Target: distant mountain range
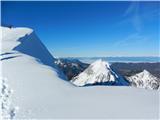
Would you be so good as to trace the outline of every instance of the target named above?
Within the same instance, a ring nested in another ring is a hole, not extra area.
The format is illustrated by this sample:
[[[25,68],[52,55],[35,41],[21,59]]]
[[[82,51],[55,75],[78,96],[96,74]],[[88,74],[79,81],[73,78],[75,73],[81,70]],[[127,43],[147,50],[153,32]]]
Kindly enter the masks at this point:
[[[103,61],[108,61],[110,63],[120,62],[125,63],[145,63],[143,62],[147,63],[151,63],[160,62],[160,57],[156,56],[143,56],[135,57],[137,56],[130,57],[124,56],[126,57],[121,56],[120,58],[120,56],[116,56],[112,57],[106,56],[108,57],[74,57],[71,59],[78,59],[83,62],[88,63],[92,63],[97,60],[100,59],[105,60]],[[68,58],[66,59],[70,59],[72,58]]]
[[[142,88],[151,89],[158,89],[160,80],[159,78],[154,76],[149,72],[146,69],[145,71],[146,66],[151,66],[146,68],[151,68],[148,70],[154,69],[155,71],[155,68],[150,67],[155,65],[155,64],[159,65],[160,63],[128,63],[124,63],[125,64],[126,68],[129,72],[125,71],[125,69],[121,69],[116,66],[123,64],[123,63],[114,63],[110,65],[110,64],[105,61],[101,60],[101,59],[94,62],[90,65],[82,62],[76,59],[58,59],[55,62],[61,69],[72,83],[77,86],[82,86],[101,85],[107,85],[118,86],[116,85],[123,86],[134,86]],[[137,64],[140,66],[138,66],[133,70],[129,70],[128,68],[132,69],[132,66],[136,67],[136,64]],[[139,76],[139,74],[144,74],[144,76]],[[143,70],[142,71],[138,69],[137,68],[141,68]],[[134,76],[138,76],[136,80]],[[121,74],[121,71],[123,71],[123,74]],[[143,64],[141,66],[139,64]]]
[[[98,60],[91,64],[90,66],[77,76],[72,79],[71,82],[77,86],[96,85],[127,85],[125,86],[129,85],[128,82],[123,79],[113,71],[110,67],[109,63],[106,62],[100,59],[101,60]]]

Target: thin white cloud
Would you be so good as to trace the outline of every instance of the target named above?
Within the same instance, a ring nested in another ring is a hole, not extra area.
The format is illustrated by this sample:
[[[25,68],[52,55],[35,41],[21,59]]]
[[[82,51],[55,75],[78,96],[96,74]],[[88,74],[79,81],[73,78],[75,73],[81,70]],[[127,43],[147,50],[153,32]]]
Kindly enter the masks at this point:
[[[154,4],[155,5],[146,4],[142,6],[140,6],[140,3],[142,3],[137,1],[135,2],[136,1],[132,2],[131,3],[127,9],[125,11],[123,15],[124,18],[121,22],[120,20],[120,25],[122,25],[128,23],[132,26],[131,27],[137,31],[135,32],[139,32],[139,33],[143,31],[144,27],[144,23],[147,24],[145,23],[151,21],[149,20],[159,19],[160,17],[160,9],[158,5]]]
[[[150,8],[150,6],[141,6],[143,7],[143,12],[142,9],[140,12],[141,7],[140,9],[140,2],[136,1],[138,2],[132,2],[129,6],[125,11],[123,15],[124,19],[121,21],[120,21],[118,25],[123,26],[128,25],[132,28],[130,29],[134,29],[136,31],[133,33],[127,34],[122,40],[118,40],[118,41],[114,43],[114,46],[122,46],[135,45],[137,43],[142,43],[146,41],[150,41],[148,40],[151,39],[148,35],[144,35],[143,33],[144,27],[143,29],[144,25],[144,22],[146,25],[146,21],[153,20],[151,19],[159,18],[160,16],[160,12],[159,14],[160,10],[159,12],[160,9],[155,8],[153,9]],[[148,11],[146,12],[144,12],[144,9]],[[157,24],[158,26],[158,23]]]
[[[144,43],[150,40],[151,39],[147,36],[140,35],[139,33],[133,33],[135,34],[131,34],[129,35],[125,38],[116,42],[115,42],[113,46],[118,47],[119,47],[134,46],[134,48],[136,44]]]
[[[133,27],[137,32],[141,32],[142,28],[142,19],[140,13],[140,7],[139,2],[132,2],[129,7],[128,7],[124,13],[124,15],[123,15],[125,19],[127,19],[130,24],[131,22],[131,24]]]

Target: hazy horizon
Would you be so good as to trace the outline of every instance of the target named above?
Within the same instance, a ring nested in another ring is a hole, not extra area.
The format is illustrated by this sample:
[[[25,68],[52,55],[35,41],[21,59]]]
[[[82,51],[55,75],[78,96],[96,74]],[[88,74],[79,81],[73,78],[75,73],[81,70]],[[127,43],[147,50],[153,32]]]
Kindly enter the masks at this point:
[[[156,57],[154,58],[160,58],[160,54],[159,56],[155,56],[149,55],[151,56],[147,55],[149,56],[127,56],[121,55],[117,56],[119,55],[115,56],[106,56],[108,55],[104,56],[58,56],[54,55],[54,53],[51,55],[58,58],[89,58],[102,57],[134,57],[132,58],[137,57],[152,57],[150,58],[154,57],[152,58]]]

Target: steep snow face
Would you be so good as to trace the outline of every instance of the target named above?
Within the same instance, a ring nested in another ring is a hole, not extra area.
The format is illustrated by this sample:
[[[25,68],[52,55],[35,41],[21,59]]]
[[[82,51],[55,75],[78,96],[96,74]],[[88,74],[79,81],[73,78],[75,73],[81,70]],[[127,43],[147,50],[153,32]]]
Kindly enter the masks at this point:
[[[12,58],[19,57],[23,55],[28,55],[35,58],[36,60],[37,61],[45,65],[52,66],[50,67],[55,68],[55,70],[60,76],[61,77],[65,79],[65,77],[61,71],[58,68],[56,64],[54,64],[55,59],[49,52],[46,48],[41,42],[32,29],[28,28],[12,28],[0,27],[0,28],[2,32],[2,38],[0,42],[2,43],[1,48],[1,60],[4,60]]]
[[[0,119],[5,119],[24,118],[28,115],[28,118],[32,118],[36,113],[33,115],[34,110],[40,109],[49,108],[53,101],[53,99],[49,99],[50,96],[55,96],[61,93],[53,90],[58,88],[60,89],[64,89],[63,85],[68,84],[61,79],[61,78],[65,77],[54,64],[54,59],[38,38],[32,30],[28,28],[10,28],[0,27],[2,34],[2,38],[0,42],[1,43],[0,64],[0,69],[1,67],[0,74],[0,88]],[[45,101],[49,104],[47,105],[43,102]],[[18,109],[16,108],[20,108],[20,112]]]
[[[118,77],[111,69],[109,65],[110,64],[106,62],[101,60],[102,59],[98,60],[91,64],[84,72],[80,73],[77,77],[73,78],[73,80],[71,82],[77,86],[82,86],[90,84],[100,83],[109,82],[114,82]]]
[[[7,53],[11,52],[14,48],[20,44],[20,41],[18,41],[20,37],[21,38],[24,37],[26,34],[26,36],[32,33],[33,31],[32,29],[26,28],[12,28],[12,29],[5,27],[0,27],[2,38],[0,42],[2,43],[3,41],[3,44],[1,46],[1,54]]]
[[[130,77],[128,77],[129,82],[130,81],[132,85],[140,88],[153,89],[158,89],[159,87],[159,83],[158,78],[157,78],[150,73],[146,70],[145,70],[140,73],[134,75]]]

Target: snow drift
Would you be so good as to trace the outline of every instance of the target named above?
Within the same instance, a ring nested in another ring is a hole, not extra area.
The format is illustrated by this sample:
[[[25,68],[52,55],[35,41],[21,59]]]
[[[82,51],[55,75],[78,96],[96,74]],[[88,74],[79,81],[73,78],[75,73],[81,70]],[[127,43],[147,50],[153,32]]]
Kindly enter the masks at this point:
[[[116,118],[123,119],[135,119],[139,118],[146,119],[158,119],[158,92],[141,89],[125,87],[107,87],[99,86],[89,87],[83,88],[75,87],[68,82],[62,80],[63,76],[60,71],[56,68],[54,64],[54,59],[36,36],[32,29],[24,28],[12,28],[12,29],[1,27],[2,35],[1,43],[2,43],[1,55],[1,59],[0,63],[2,68],[1,75],[0,89],[1,115],[0,114],[1,119],[5,118],[13,119],[11,118],[20,119],[59,119],[57,118],[65,119],[63,118],[74,119],[94,119],[92,118],[99,119],[108,119],[106,118],[112,119]],[[4,104],[5,100],[8,100],[7,104]],[[2,104],[6,106],[2,108]]]

